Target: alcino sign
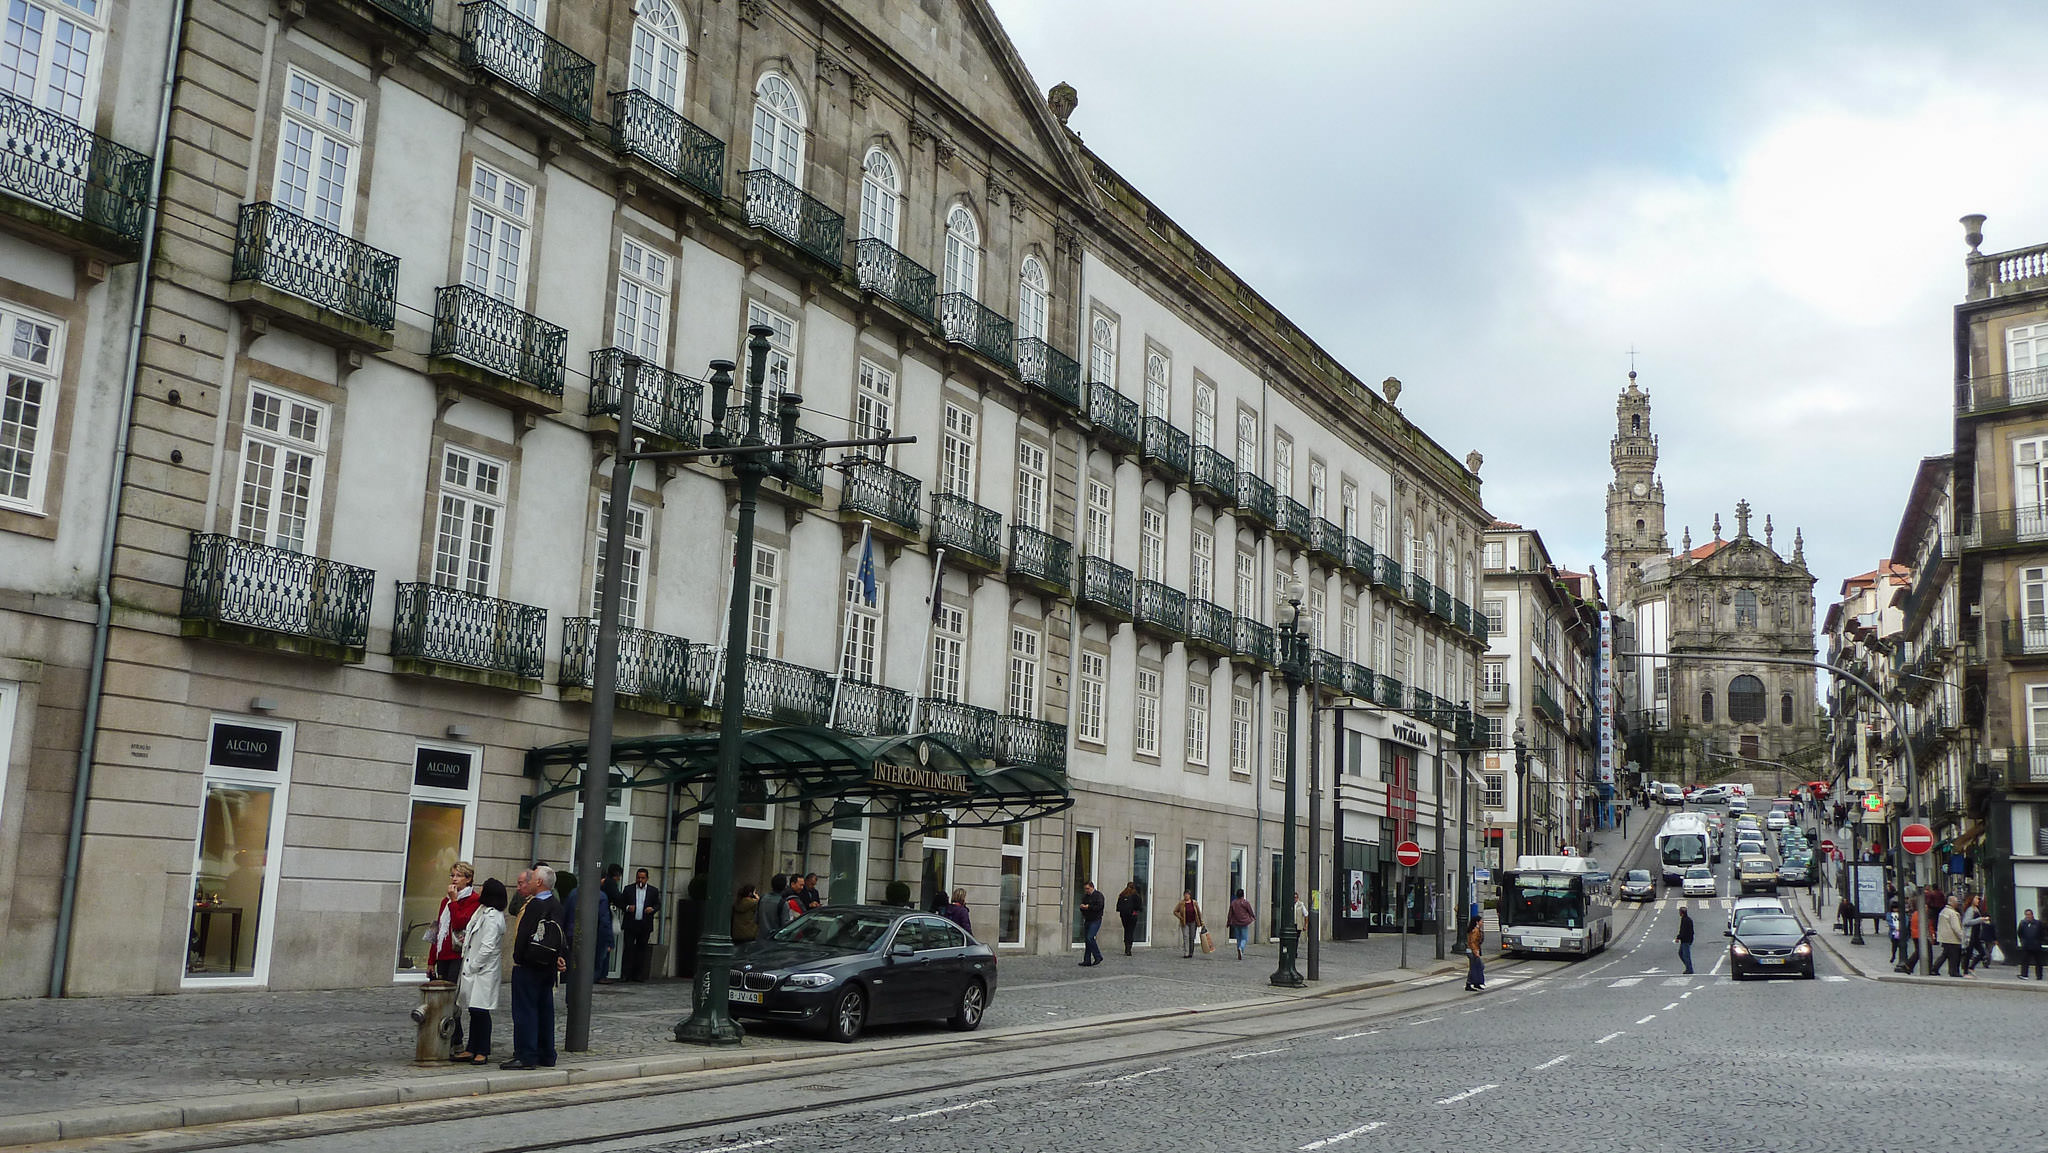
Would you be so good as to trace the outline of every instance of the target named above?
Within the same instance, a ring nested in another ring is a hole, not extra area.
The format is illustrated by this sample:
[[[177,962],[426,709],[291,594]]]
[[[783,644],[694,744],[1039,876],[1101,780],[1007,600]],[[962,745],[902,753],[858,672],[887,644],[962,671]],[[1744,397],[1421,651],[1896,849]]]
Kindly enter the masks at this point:
[[[870,781],[876,785],[949,795],[968,796],[972,790],[968,778],[963,774],[934,770],[926,767],[878,761],[873,765]]]

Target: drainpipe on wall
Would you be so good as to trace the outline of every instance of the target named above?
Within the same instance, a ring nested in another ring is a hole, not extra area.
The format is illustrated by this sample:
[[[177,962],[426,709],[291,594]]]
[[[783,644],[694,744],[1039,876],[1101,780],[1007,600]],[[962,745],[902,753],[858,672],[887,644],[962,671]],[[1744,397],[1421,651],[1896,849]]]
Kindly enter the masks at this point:
[[[97,606],[92,653],[84,708],[48,988],[49,997],[64,996],[69,938],[74,919],[86,805],[89,798],[111,623],[111,571],[124,484],[144,322],[146,318],[164,164],[167,147],[172,94],[176,81],[186,0],[173,0],[149,184],[150,198],[144,210],[142,244],[123,375],[123,384],[95,593]]]

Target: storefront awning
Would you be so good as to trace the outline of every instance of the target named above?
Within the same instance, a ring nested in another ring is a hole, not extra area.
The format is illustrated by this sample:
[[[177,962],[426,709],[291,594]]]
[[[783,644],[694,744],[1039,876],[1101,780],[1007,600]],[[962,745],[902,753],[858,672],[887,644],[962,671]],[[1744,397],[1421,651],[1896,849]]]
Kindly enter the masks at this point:
[[[830,821],[835,805],[880,803],[881,811],[901,815],[942,814],[930,827],[993,827],[1028,821],[1063,811],[1074,804],[1063,772],[1031,765],[995,765],[966,757],[944,736],[928,733],[865,738],[813,725],[750,730],[740,736],[740,804],[743,810],[781,804],[822,805],[822,814],[805,825]],[[677,820],[710,810],[718,759],[718,733],[623,738],[614,742],[610,788],[677,787],[681,795]],[[526,755],[526,774],[541,783],[538,792],[521,800],[520,827],[530,827],[534,811],[549,798],[579,790],[589,747],[583,741],[531,749]]]

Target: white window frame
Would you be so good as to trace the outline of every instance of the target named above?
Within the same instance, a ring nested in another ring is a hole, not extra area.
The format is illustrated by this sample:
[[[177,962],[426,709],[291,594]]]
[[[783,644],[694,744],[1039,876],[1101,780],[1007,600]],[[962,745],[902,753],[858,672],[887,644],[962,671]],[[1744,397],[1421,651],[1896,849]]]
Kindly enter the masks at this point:
[[[853,426],[856,438],[879,437],[895,431],[893,418],[895,373],[863,357],[858,362],[854,400]]]
[[[1231,709],[1230,772],[1235,777],[1251,777],[1255,756],[1255,736],[1254,703],[1250,695],[1238,692],[1233,688]]]
[[[1185,710],[1186,716],[1185,749],[1184,757],[1186,764],[1207,767],[1209,754],[1210,686],[1200,678],[1199,671],[1191,670],[1186,690]]]
[[[1189,595],[1197,599],[1213,603],[1215,574],[1214,564],[1215,536],[1211,531],[1200,527],[1192,527],[1191,536],[1189,582]]]
[[[876,605],[866,605],[858,575],[859,555],[851,557],[854,570],[847,573],[845,599],[847,614],[846,628],[839,674],[848,680],[864,683],[878,683],[881,672],[880,654],[881,624],[886,601],[886,584],[879,579],[883,566],[877,564]]]
[[[505,462],[458,445],[444,445],[437,472],[439,479],[436,507],[433,584],[482,596],[496,596],[503,557],[507,514],[506,491],[510,470]],[[462,461],[459,476],[451,476],[458,460]]]
[[[1260,443],[1260,429],[1257,414],[1247,408],[1239,408],[1237,420],[1237,455],[1235,463],[1238,470],[1255,476],[1259,475]]]
[[[1104,743],[1106,676],[1107,661],[1103,654],[1085,651],[1079,654],[1075,716],[1077,740],[1099,745]]]
[[[1044,447],[1032,441],[1020,440],[1017,445],[1017,491],[1012,523],[1043,531],[1047,514],[1048,472],[1048,455]]]
[[[472,162],[462,275],[464,285],[517,308],[524,304],[533,228],[534,187],[478,160]]]
[[[273,174],[272,201],[297,215],[345,235],[353,235],[356,173],[361,152],[363,101],[295,67],[287,69],[277,136],[277,156]],[[303,150],[304,164],[293,164],[289,158]]]
[[[1341,528],[1347,537],[1357,538],[1359,528],[1358,487],[1353,481],[1343,480],[1340,487]]]
[[[963,204],[954,204],[947,213],[942,267],[941,290],[945,294],[959,293],[978,300],[979,284],[981,232],[974,213]]]
[[[1006,701],[1009,715],[1036,719],[1038,714],[1042,640],[1037,630],[1014,625],[1011,630],[1009,672]]]
[[[1273,456],[1273,471],[1272,482],[1279,496],[1291,498],[1294,457],[1294,445],[1290,438],[1276,431],[1274,439]]]
[[[206,800],[211,785],[252,786],[270,789],[272,795],[262,892],[259,896],[251,975],[245,976],[195,976],[181,969],[181,988],[259,987],[267,985],[276,923],[276,905],[284,863],[284,831],[290,811],[289,798],[296,729],[295,724],[259,717],[216,713],[209,718],[205,748],[210,748],[212,727],[222,724],[265,729],[279,733],[278,770],[272,771],[205,765],[199,783],[199,825],[194,829],[192,862],[187,893],[196,892],[199,884]]]
[[[1326,519],[1327,509],[1327,468],[1323,461],[1311,457],[1308,466],[1309,507],[1313,516]]]
[[[998,874],[999,889],[995,912],[996,920],[996,945],[1000,948],[1023,948],[1029,940],[1030,900],[1029,822],[1004,826],[1000,841],[1000,856],[1002,867]],[[1019,890],[1017,897],[1019,912],[1015,937],[1005,935],[1002,918],[1000,886],[1004,876],[1008,875],[1008,863],[1013,859],[1017,861],[1016,871]],[[1009,838],[1013,830],[1018,839],[1013,844]]]
[[[1113,549],[1114,494],[1110,484],[1092,477],[1087,481],[1087,498],[1084,517],[1084,555],[1111,558]]]
[[[940,475],[940,491],[972,500],[976,499],[977,487],[976,451],[978,440],[978,417],[973,411],[948,401],[944,410],[944,431]]]
[[[804,186],[804,158],[807,139],[807,117],[801,96],[794,85],[777,71],[762,73],[754,88],[754,104],[751,121],[749,168],[755,170],[765,170],[799,188]]]
[[[863,162],[859,228],[861,239],[878,239],[893,249],[897,247],[900,212],[901,184],[899,169],[893,156],[879,146],[868,150]]]
[[[1197,375],[1195,382],[1193,429],[1192,442],[1197,447],[1214,447],[1217,428],[1217,397],[1215,385]]]
[[[1284,707],[1274,707],[1271,712],[1273,738],[1269,752],[1269,779],[1274,782],[1284,782],[1286,775],[1285,771],[1287,736],[1286,713]]]
[[[629,87],[640,90],[672,110],[682,112],[686,89],[688,55],[687,31],[676,8],[666,0],[638,0],[631,41],[629,63]]]
[[[473,860],[481,780],[483,773],[483,746],[419,740],[416,744],[414,766],[420,750],[460,753],[470,756],[470,770],[467,788],[459,790],[419,785],[414,773],[407,801],[407,845],[409,854],[413,805],[423,801],[463,809],[463,826],[457,849],[457,860]],[[434,976],[426,966],[411,971],[398,970],[394,955],[394,982],[407,984],[424,983]],[[406,915],[403,909],[405,857],[401,857],[399,886],[401,900],[400,921]],[[407,926],[400,923],[401,938]],[[400,948],[407,943],[401,939]]]
[[[1153,349],[1147,351],[1145,381],[1144,415],[1170,421],[1171,389],[1171,362],[1163,352]]]
[[[774,659],[778,654],[781,579],[783,570],[781,550],[758,542],[754,546],[748,612],[748,634],[744,640],[749,655]]]
[[[1340,655],[1347,662],[1357,661],[1358,641],[1359,609],[1355,603],[1345,603],[1342,607],[1340,617]]]
[[[649,506],[629,499],[623,555],[625,559],[620,575],[619,625],[629,628],[641,628],[645,609],[643,591],[653,587],[647,567],[650,556],[648,529],[652,516]],[[593,583],[590,614],[595,618],[600,612],[608,542],[607,537],[611,496],[607,491],[600,494],[592,548],[593,564]]]
[[[668,256],[629,236],[622,237],[619,273],[616,288],[613,345],[658,366],[666,366],[665,346],[671,262]]]
[[[1089,382],[1103,384],[1114,389],[1116,383],[1118,326],[1117,321],[1097,311],[1091,318],[1089,364]]]
[[[940,604],[934,611],[929,682],[926,689],[927,697],[950,702],[964,701],[966,692],[966,663],[965,658],[966,614],[964,609],[954,605]]]
[[[794,353],[798,332],[797,321],[759,301],[749,300],[747,311],[747,328],[758,324],[765,325],[772,330],[769,340],[770,346],[766,359],[766,379],[764,383],[764,405],[771,405],[779,393],[796,390]]]
[[[1501,599],[1487,599],[1482,602],[1482,613],[1488,621],[1489,637],[1502,637],[1505,633],[1505,601]]]
[[[1372,501],[1371,518],[1371,543],[1377,555],[1385,555],[1388,551],[1388,506],[1384,500],[1377,497]]]
[[[1258,620],[1257,607],[1259,603],[1257,592],[1257,556],[1251,552],[1240,550],[1235,553],[1234,570],[1233,610],[1236,615]]]
[[[1019,339],[1046,340],[1049,320],[1049,280],[1043,264],[1035,255],[1027,255],[1022,263],[1019,278],[1018,316],[1016,334]]]
[[[78,3],[26,0],[22,8],[42,15],[38,44],[31,46],[16,36],[0,41],[0,55],[13,48],[12,82],[0,78],[0,90],[77,124],[91,127],[95,120],[101,69],[106,47],[106,18],[101,12],[87,13]],[[0,17],[7,33],[26,28],[26,21],[15,21],[10,10]],[[22,57],[30,57],[31,65],[25,72],[19,68]],[[84,67],[69,63],[82,54]],[[70,82],[55,84],[60,75]],[[103,3],[94,7],[111,7]]]
[[[1141,507],[1140,521],[1139,578],[1159,582],[1165,581],[1166,517],[1165,510],[1150,506]]]
[[[62,389],[66,326],[61,320],[0,300],[0,449],[10,450],[8,459],[18,463],[25,452],[28,461],[25,472],[14,462],[0,477],[0,507],[41,516],[52,466],[54,438]],[[10,491],[19,484],[20,494]]]
[[[1134,754],[1157,758],[1160,750],[1161,675],[1157,670],[1140,667],[1134,673],[1133,742]]]

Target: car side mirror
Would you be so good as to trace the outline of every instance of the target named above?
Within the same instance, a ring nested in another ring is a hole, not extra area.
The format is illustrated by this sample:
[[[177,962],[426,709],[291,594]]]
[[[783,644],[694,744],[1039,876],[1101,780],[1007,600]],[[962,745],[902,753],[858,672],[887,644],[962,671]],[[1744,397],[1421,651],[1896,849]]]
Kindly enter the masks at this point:
[[[913,957],[916,951],[910,944],[898,943],[892,945],[888,953],[891,958],[906,957]]]

